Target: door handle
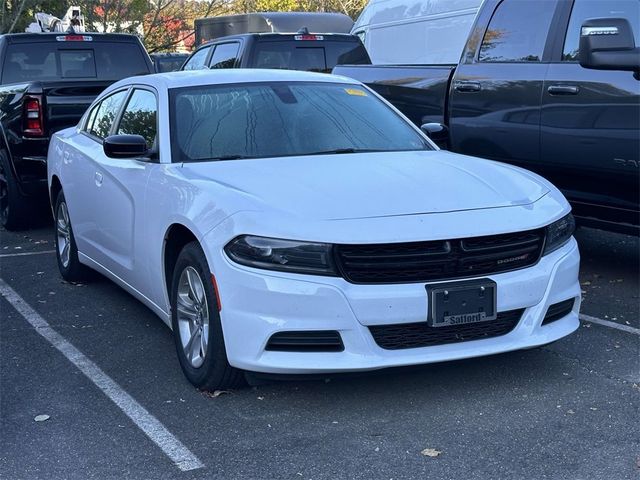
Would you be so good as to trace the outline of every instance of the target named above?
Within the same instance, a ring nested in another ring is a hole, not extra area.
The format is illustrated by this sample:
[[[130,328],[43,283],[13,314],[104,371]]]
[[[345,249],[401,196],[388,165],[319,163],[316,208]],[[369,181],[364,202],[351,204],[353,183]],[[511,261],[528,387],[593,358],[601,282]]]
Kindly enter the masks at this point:
[[[103,181],[103,176],[100,172],[96,172],[94,177],[95,183],[99,188],[102,185]]]
[[[570,85],[552,85],[548,87],[548,93],[552,95],[577,95],[579,92],[579,87]]]
[[[464,82],[461,81],[454,84],[454,88],[456,91],[465,93],[478,92],[481,90],[481,86],[480,82],[468,82],[464,81]]]

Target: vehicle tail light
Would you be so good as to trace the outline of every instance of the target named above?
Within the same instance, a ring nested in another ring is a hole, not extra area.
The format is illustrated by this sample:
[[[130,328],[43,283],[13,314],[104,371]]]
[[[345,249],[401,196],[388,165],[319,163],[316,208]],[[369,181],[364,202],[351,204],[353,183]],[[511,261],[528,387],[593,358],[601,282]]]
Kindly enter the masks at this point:
[[[86,42],[91,41],[93,40],[91,36],[85,35],[58,35],[60,36],[56,36],[56,40],[65,42],[72,41],[82,41]]]
[[[44,135],[42,101],[40,96],[30,96],[25,98],[24,107],[24,128],[23,133],[27,136],[40,136]]]
[[[320,41],[324,40],[324,36],[320,35],[307,34],[303,34],[301,35],[295,35],[294,38],[295,41]]]

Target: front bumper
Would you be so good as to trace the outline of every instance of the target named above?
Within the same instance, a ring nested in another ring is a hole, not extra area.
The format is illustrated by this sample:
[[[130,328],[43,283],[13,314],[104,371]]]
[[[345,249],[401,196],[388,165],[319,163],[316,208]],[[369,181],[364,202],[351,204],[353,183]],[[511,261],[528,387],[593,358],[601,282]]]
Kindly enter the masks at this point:
[[[484,276],[497,282],[497,311],[526,309],[513,331],[499,337],[411,349],[385,350],[377,345],[367,326],[409,323],[426,321],[427,299],[424,283],[393,285],[354,285],[341,278],[309,276],[251,269],[234,264],[221,252],[207,252],[217,277],[222,306],[221,316],[228,358],[231,365],[245,370],[268,373],[300,374],[360,371],[430,363],[476,357],[544,345],[564,337],[577,329],[581,293],[578,279],[579,253],[576,241],[572,239],[568,244],[549,255],[542,257],[535,266],[507,273]],[[276,331],[337,330],[345,346],[343,352],[285,352],[264,350],[268,340]],[[546,325],[540,325],[549,306],[571,298],[576,299],[572,312],[564,317]]]

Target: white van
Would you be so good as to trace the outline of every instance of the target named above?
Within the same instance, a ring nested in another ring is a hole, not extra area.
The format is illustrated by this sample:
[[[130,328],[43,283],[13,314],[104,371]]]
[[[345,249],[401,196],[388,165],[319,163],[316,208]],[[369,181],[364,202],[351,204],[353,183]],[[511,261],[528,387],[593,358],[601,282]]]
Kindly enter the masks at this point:
[[[351,33],[359,36],[367,49],[373,64],[417,65],[434,64],[457,64],[480,6],[483,0],[370,0],[354,25]]]

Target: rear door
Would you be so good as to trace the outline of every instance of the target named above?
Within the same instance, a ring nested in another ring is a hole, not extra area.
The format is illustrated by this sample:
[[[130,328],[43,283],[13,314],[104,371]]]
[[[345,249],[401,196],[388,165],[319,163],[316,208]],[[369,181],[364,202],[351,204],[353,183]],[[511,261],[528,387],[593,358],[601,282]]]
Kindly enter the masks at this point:
[[[158,166],[157,162],[144,158],[109,158],[102,152],[94,158],[96,170],[94,176],[94,214],[97,218],[98,230],[97,234],[98,252],[96,260],[115,274],[140,291],[144,291],[143,280],[147,265],[139,263],[145,256],[135,251],[141,242],[145,242],[144,227],[144,204],[147,181],[151,171]],[[133,87],[124,103],[124,109],[116,118],[109,134],[137,134],[145,138],[150,149],[155,148],[157,127],[157,100],[155,92],[147,88]]]
[[[640,83],[632,72],[583,69],[578,62],[578,48],[581,25],[589,18],[626,18],[632,23],[636,44],[640,46],[640,0],[576,0],[567,4],[564,27],[560,33],[553,59],[546,76],[542,98],[541,137],[542,141],[541,164],[548,178],[564,191],[572,202],[576,214],[580,216],[605,218],[611,221],[638,224],[638,206],[640,147]]]
[[[535,170],[540,157],[540,115],[542,88],[548,66],[548,34],[551,29],[558,0],[503,0],[486,2],[483,17],[479,18],[469,40],[469,45],[455,73],[451,86],[449,108],[449,120],[451,131],[451,147],[453,151],[514,163]]]

